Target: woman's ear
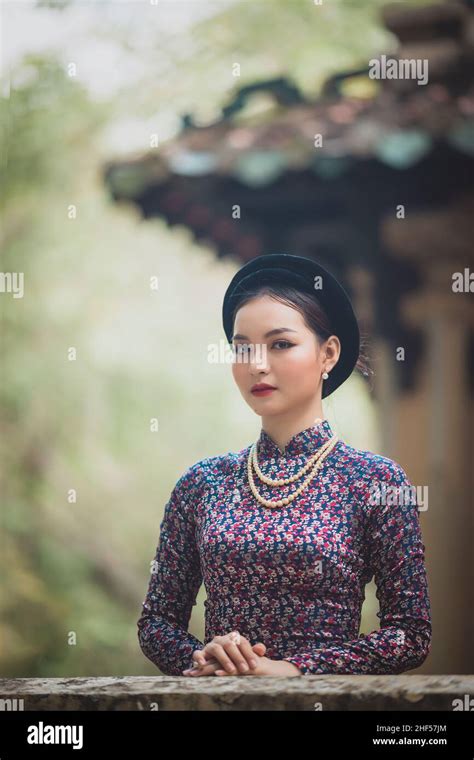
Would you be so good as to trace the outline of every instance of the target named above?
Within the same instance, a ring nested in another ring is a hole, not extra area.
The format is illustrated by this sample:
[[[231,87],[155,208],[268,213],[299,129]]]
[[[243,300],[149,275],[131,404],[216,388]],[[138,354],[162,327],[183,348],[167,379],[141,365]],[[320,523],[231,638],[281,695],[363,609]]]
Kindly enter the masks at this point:
[[[340,341],[338,337],[332,334],[328,339],[326,343],[326,356],[327,360],[333,363],[333,367],[337,362],[341,352],[341,346]]]

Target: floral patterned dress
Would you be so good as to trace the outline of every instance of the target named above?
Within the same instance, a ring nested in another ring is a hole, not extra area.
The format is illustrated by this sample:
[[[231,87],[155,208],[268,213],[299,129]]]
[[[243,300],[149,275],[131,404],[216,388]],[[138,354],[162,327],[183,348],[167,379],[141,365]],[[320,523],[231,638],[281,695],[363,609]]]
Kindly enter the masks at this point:
[[[292,662],[304,674],[396,674],[421,666],[431,648],[431,613],[416,493],[401,466],[389,458],[352,447],[340,438],[307,488],[285,507],[267,508],[254,497],[248,483],[247,462],[250,448],[203,459],[187,469],[177,482],[166,505],[147,593],[137,625],[141,651],[166,675],[179,675],[192,664],[192,653],[217,636],[237,630],[253,644],[264,642],[268,658]],[[258,441],[258,462],[263,473],[273,479],[286,478],[300,470],[312,454],[335,434],[326,419],[292,436],[283,452],[262,427]],[[368,634],[358,634],[366,585],[373,577],[378,591],[380,627]],[[206,590],[204,643],[187,631],[191,610],[202,582]],[[283,487],[268,486],[254,475],[259,494],[273,501],[289,496],[306,477]]]

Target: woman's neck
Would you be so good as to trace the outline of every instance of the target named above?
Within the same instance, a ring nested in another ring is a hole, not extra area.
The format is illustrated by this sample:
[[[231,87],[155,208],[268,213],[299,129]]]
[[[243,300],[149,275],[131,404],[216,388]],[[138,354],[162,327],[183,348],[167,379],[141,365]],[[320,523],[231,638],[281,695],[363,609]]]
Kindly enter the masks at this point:
[[[323,421],[324,416],[322,412],[317,416],[305,414],[300,417],[296,418],[293,414],[291,419],[284,419],[275,416],[267,417],[262,417],[262,426],[265,431],[273,440],[277,445],[280,451],[284,451],[286,445],[294,435],[306,429]]]

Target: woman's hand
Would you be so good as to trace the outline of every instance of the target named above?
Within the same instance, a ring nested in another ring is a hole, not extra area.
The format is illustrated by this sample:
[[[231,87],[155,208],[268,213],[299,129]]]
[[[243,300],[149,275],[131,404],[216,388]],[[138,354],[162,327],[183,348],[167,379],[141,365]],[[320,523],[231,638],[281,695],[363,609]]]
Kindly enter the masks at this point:
[[[263,655],[266,650],[265,644],[258,643],[251,648],[257,656],[258,665],[244,673],[230,673],[221,667],[218,661],[213,658],[207,661],[206,665],[190,669],[183,673],[194,677],[199,676],[214,675],[219,677],[233,675],[268,676],[278,676],[285,677],[302,676],[301,672],[294,664],[284,660],[273,660]]]
[[[264,656],[261,656],[257,667],[248,672],[246,675],[257,676],[280,676],[285,677],[302,676],[301,672],[294,664],[284,660],[273,660]],[[223,670],[216,670],[216,676],[225,676],[229,674]]]
[[[213,657],[205,659],[206,665],[198,664],[187,670],[183,671],[183,674],[195,677],[203,676],[218,675],[236,676],[237,675],[249,675],[260,669],[260,662],[263,658],[263,655],[266,650],[264,643],[257,643],[251,647],[256,656],[257,666],[249,669],[248,671],[242,672],[229,672],[223,669],[221,663]]]
[[[194,667],[183,671],[183,675],[209,675],[216,674],[220,670],[229,675],[249,674],[259,666],[259,661],[266,650],[266,646],[260,642],[252,646],[247,638],[234,631],[222,636],[217,636],[201,650],[196,650],[193,654]]]
[[[258,657],[258,665],[254,668],[244,675],[259,676],[280,676],[284,677],[301,676],[301,672],[294,664],[284,660],[273,660],[263,655]],[[222,669],[218,669],[214,672],[216,676],[227,676],[230,674]]]

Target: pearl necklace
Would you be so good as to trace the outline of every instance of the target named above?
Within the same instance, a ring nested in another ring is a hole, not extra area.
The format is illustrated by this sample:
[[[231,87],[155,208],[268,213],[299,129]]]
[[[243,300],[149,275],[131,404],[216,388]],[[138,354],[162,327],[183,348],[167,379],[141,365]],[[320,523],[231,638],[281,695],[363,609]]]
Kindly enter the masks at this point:
[[[332,438],[327,441],[321,449],[317,451],[318,459],[315,454],[310,461],[314,461],[313,468],[303,483],[289,496],[277,501],[267,500],[258,493],[255,484],[252,471],[253,454],[255,449],[255,444],[252,445],[249,453],[247,465],[247,474],[250,487],[254,496],[263,506],[271,508],[285,506],[290,503],[306,488],[322,466],[323,463],[334,447],[339,439],[335,434]],[[287,482],[292,482],[288,478]]]
[[[260,480],[265,483],[272,486],[281,486],[289,484],[300,478],[314,463],[317,460],[324,454],[327,447],[332,439],[329,439],[307,462],[300,470],[299,472],[285,479],[280,479],[274,480],[264,475],[259,466],[257,458],[257,444],[254,444],[251,449],[252,457],[252,463],[257,474]]]

